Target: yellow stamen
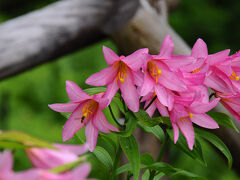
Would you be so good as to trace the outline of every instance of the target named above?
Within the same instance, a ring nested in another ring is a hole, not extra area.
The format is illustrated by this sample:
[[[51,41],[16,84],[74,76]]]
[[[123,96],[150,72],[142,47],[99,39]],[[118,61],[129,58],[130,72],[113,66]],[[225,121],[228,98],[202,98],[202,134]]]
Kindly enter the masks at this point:
[[[156,84],[158,81],[159,75],[163,74],[162,73],[162,72],[158,67],[153,61],[149,61],[147,65],[147,70],[150,74],[151,76],[155,78]]]
[[[127,74],[127,65],[122,61],[117,61],[114,66],[117,68],[118,68],[118,72],[116,80],[119,80],[122,84],[124,82]]]
[[[88,119],[91,114],[97,109],[98,105],[98,104],[95,100],[91,100],[87,102],[84,106],[82,110],[82,114],[83,114],[81,118],[80,117],[82,123],[85,119]],[[79,119],[78,117],[77,119]]]
[[[189,117],[190,119],[193,118],[193,114],[191,113],[189,113],[189,116],[187,116],[179,118],[179,119],[182,124],[184,120],[184,123]]]
[[[234,71],[233,71],[232,75],[228,76],[230,77],[230,79],[238,81],[240,79],[239,76],[238,77]]]
[[[193,71],[190,73],[198,73],[200,70],[200,68],[198,68]]]

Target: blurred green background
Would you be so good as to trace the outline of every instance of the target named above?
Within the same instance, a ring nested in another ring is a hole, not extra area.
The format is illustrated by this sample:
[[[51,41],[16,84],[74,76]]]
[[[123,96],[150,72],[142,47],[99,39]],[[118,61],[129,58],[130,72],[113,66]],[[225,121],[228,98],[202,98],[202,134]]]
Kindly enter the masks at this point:
[[[65,80],[71,80],[80,85],[83,89],[89,87],[83,83],[88,76],[100,70],[106,66],[102,53],[102,45],[106,45],[116,51],[116,48],[110,40],[106,40],[59,59],[53,62],[45,64],[16,76],[0,81],[0,129],[13,129],[23,131],[52,142],[61,142],[61,135],[62,127],[66,119],[57,113],[50,110],[47,105],[53,103],[60,102],[64,102],[68,100],[65,90]],[[240,0],[196,0],[192,1],[188,0],[182,0],[177,9],[169,15],[169,22],[180,35],[191,47],[200,36],[208,45],[209,53],[213,53],[225,49],[231,49],[231,54],[237,51],[240,38]],[[236,180],[240,178],[236,173],[228,169],[226,161],[221,157],[207,144],[203,144],[208,167],[205,167],[191,159],[171,146],[170,155],[170,159],[173,165],[196,173],[209,179],[228,180]],[[54,0],[47,0],[43,1],[39,0],[0,0],[0,23],[33,10],[43,7],[48,4],[54,2]],[[20,170],[29,167],[29,163],[23,153],[20,151],[15,154],[16,158],[16,165],[15,169]]]

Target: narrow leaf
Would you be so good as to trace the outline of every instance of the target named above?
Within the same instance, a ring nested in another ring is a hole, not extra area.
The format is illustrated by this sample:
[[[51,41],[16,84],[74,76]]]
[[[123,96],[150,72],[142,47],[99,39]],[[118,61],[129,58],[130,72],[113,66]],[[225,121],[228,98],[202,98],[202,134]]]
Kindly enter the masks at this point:
[[[169,177],[173,178],[177,176],[177,175],[187,177],[191,179],[201,180],[205,180],[206,179],[202,177],[193,173],[189,172],[187,172],[187,171],[172,167],[171,165],[161,162],[156,162],[156,163],[149,165],[143,166],[143,169],[148,169],[158,171],[163,173]]]
[[[14,142],[0,141],[0,148],[9,149],[13,149],[11,150],[16,149],[23,149],[31,147],[32,146],[27,146]]]
[[[51,143],[49,143],[45,141],[32,136],[26,133],[25,133],[18,131],[2,131],[0,134],[0,141],[11,141],[19,143],[26,146],[38,147],[45,148],[50,148],[54,149],[54,148]]]
[[[215,112],[211,111],[206,113],[211,117],[220,125],[231,128],[237,132],[239,132],[239,131],[235,125],[234,124],[231,118],[231,117],[224,113],[220,112]]]
[[[109,169],[111,169],[113,166],[113,162],[111,157],[107,151],[103,148],[99,146],[96,146],[93,152],[93,153],[105,166]]]
[[[94,95],[99,93],[107,91],[106,90],[106,88],[104,87],[95,87],[93,88],[89,88],[84,90],[86,93],[90,95]]]
[[[154,134],[159,140],[161,142],[163,142],[164,136],[165,136],[163,131],[161,127],[158,125],[157,125],[153,127],[149,127],[145,126],[140,123],[137,124],[146,132]]]
[[[195,142],[193,150],[191,150],[189,149],[186,141],[183,135],[180,132],[179,137],[179,138],[176,144],[177,148],[178,147],[184,152],[188,155],[195,160],[196,160],[202,164],[206,166],[206,164],[202,151],[201,145],[198,140],[199,139],[195,138]],[[173,131],[168,129],[167,131],[171,140],[173,141]]]
[[[124,131],[116,132],[111,132],[118,135],[122,137],[127,137],[131,136],[135,129],[137,125],[137,121],[135,117],[132,112],[127,112],[125,116],[126,120],[127,120],[126,127]]]
[[[151,154],[147,153],[145,153],[141,155],[141,163],[145,165],[149,165],[154,163],[155,162],[154,159]]]
[[[205,139],[215,146],[217,148],[224,154],[228,161],[228,163],[229,169],[232,165],[232,157],[230,152],[226,145],[215,135],[209,132],[196,128],[195,130],[196,134]]]
[[[140,155],[138,145],[134,137],[134,136],[130,135],[132,136],[126,137],[120,137],[120,143],[121,147],[126,155],[131,165],[132,169],[133,176],[133,180],[138,180],[139,175],[140,171]]]

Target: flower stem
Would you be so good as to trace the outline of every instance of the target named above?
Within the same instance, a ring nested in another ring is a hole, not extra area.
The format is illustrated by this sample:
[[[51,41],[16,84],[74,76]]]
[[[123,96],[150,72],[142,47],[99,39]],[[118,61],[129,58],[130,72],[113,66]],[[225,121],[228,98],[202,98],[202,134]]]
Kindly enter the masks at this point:
[[[122,125],[118,122],[113,113],[111,106],[109,104],[108,108],[109,106],[109,110],[113,119],[117,124],[117,125],[121,127]]]
[[[144,108],[145,111],[150,107],[157,97],[158,96],[154,96],[154,97],[151,101],[147,106],[148,107]]]

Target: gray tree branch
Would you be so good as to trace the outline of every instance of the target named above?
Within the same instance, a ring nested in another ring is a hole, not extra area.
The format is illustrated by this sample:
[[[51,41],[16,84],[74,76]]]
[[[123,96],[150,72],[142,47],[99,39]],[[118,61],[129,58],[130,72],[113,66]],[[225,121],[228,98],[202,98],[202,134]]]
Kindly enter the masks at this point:
[[[68,53],[93,43],[105,37],[104,32],[110,33],[123,26],[134,14],[138,6],[138,0],[103,0],[63,0],[43,8],[9,21],[0,25],[0,79],[8,77],[40,64],[57,58]]]

